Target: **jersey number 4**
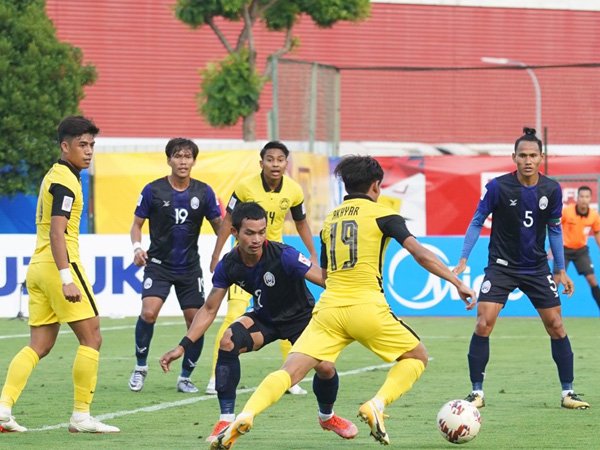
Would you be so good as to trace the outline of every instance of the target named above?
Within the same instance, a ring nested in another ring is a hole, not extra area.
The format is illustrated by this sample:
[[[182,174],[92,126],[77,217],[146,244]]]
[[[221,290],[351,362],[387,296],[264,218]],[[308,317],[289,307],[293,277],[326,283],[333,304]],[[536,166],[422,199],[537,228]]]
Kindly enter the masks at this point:
[[[338,270],[338,260],[343,261],[341,269],[350,269],[356,265],[358,258],[358,226],[355,220],[347,220],[340,223],[332,223],[330,230],[330,247],[329,251],[330,261],[330,269],[333,271]],[[342,246],[338,247],[338,242],[340,242]],[[338,230],[340,233],[338,241]]]

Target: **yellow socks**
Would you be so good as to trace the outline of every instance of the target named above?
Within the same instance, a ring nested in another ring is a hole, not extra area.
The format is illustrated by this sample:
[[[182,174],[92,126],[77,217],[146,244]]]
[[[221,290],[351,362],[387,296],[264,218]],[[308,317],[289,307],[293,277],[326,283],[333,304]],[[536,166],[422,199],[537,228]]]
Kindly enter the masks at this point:
[[[278,370],[268,375],[260,384],[256,390],[249,399],[244,407],[242,412],[251,414],[255,416],[259,414],[270,406],[277,402],[291,386],[291,379],[289,374],[284,370]]]
[[[89,412],[94,393],[96,388],[99,359],[99,352],[90,347],[79,345],[74,362],[72,372],[74,388],[74,411],[84,413]]]
[[[411,358],[407,359],[402,359],[395,364],[389,371],[385,381],[377,393],[375,397],[383,402],[384,407],[389,405],[411,389],[415,381],[421,376],[425,369],[423,362],[417,359]]]
[[[0,405],[10,409],[16,402],[24,389],[29,377],[39,361],[39,357],[35,351],[30,347],[26,346],[17,353],[12,360],[9,366],[5,383],[0,398]]]
[[[282,354],[282,358],[284,362],[285,361],[292,347],[292,345],[290,341],[286,340],[280,340],[280,349]]]

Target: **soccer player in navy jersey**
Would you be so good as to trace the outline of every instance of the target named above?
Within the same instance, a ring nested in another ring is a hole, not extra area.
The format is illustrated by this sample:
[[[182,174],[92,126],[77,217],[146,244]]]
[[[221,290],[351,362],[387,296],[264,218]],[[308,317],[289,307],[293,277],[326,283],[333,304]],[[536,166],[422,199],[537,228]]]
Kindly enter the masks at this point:
[[[589,407],[573,390],[574,371],[572,349],[562,320],[558,284],[563,284],[565,294],[571,296],[574,288],[571,279],[566,275],[561,227],[562,195],[560,185],[555,181],[539,173],[539,167],[542,160],[542,142],[537,137],[534,129],[524,127],[524,134],[516,140],[512,157],[516,167],[516,171],[497,177],[488,183],[467,231],[460,260],[454,270],[458,275],[465,270],[468,257],[479,236],[486,217],[492,212],[492,227],[489,245],[489,258],[479,295],[475,330],[471,339],[468,355],[468,359],[472,391],[466,399],[479,408],[485,405],[483,385],[485,371],[489,358],[489,339],[499,314],[506,304],[509,293],[518,288],[527,295],[538,313],[551,340],[551,354],[557,366],[562,390],[561,406],[570,409],[585,409]],[[545,241],[547,233],[556,266],[556,273],[552,276],[547,259]]]
[[[204,218],[208,220],[216,234],[222,222],[221,213],[218,201],[212,188],[204,182],[191,178],[191,172],[198,154],[198,147],[192,140],[181,138],[173,138],[167,144],[165,150],[168,164],[171,168],[171,174],[153,181],[144,187],[138,201],[130,234],[134,253],[134,264],[144,267],[141,313],[136,324],[135,339],[137,362],[129,381],[129,388],[137,393],[142,390],[148,371],[147,360],[155,322],[173,285],[188,328],[197,311],[204,303],[203,279],[198,250],[198,238]],[[202,338],[187,348],[180,375],[176,385],[179,392],[194,393],[199,391],[189,378],[204,347]],[[147,252],[141,246],[142,226],[149,219],[150,246]]]
[[[424,371],[428,360],[427,350],[415,332],[392,312],[383,292],[382,262],[391,237],[400,243],[423,268],[453,284],[469,310],[475,306],[475,292],[465,284],[429,250],[420,244],[407,228],[405,221],[395,210],[378,202],[384,173],[378,161],[368,156],[347,156],[342,159],[335,169],[335,175],[343,180],[347,195],[342,203],[327,215],[321,233],[321,269],[327,285],[314,309],[310,322],[294,344],[282,368],[265,377],[234,421],[213,440],[210,448],[214,450],[228,450],[240,436],[250,431],[255,417],[281,398],[289,386],[303,378],[308,371],[325,363],[333,364],[345,347],[354,342],[358,342],[388,363],[393,363],[383,384],[371,399],[363,403],[358,410],[358,417],[369,426],[371,436],[385,446],[391,443],[384,424],[384,409],[412,388]]]
[[[322,286],[323,278],[321,270],[308,259],[292,247],[282,243],[267,241],[267,213],[257,202],[238,203],[232,214],[232,233],[238,242],[237,246],[223,257],[216,267],[213,277],[213,287],[203,307],[199,310],[186,335],[177,347],[162,356],[159,362],[166,373],[169,369],[170,363],[178,358],[203,335],[214,320],[220,305],[231,285],[236,284],[252,295],[254,300],[252,310],[242,315],[226,329],[219,352],[216,371],[216,386],[222,415],[207,440],[211,443],[221,431],[233,421],[237,386],[241,375],[239,354],[255,351],[276,340],[285,339],[295,342],[310,320],[315,300],[306,286],[305,279]],[[358,431],[353,423],[334,414],[333,407],[338,391],[338,376],[333,363],[324,361],[315,367],[316,373],[313,379],[313,387],[319,407],[319,423],[323,429],[333,431],[347,440],[355,437]]]

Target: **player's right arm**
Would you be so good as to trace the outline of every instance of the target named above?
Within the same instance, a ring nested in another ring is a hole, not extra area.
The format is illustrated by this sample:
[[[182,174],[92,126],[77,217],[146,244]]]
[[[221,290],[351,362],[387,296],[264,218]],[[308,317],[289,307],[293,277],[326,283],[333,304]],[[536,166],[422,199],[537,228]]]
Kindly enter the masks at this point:
[[[210,325],[213,323],[223,299],[227,292],[227,288],[219,288],[213,287],[210,292],[205,303],[196,313],[186,335],[176,347],[163,355],[159,361],[164,372],[168,372],[170,368],[170,363],[183,355],[187,346],[191,345],[203,336]]]
[[[137,266],[144,266],[148,258],[147,252],[143,249],[141,245],[142,233],[142,229],[145,219],[134,215],[134,220],[130,232],[130,237],[133,248],[134,256],[134,264]]]

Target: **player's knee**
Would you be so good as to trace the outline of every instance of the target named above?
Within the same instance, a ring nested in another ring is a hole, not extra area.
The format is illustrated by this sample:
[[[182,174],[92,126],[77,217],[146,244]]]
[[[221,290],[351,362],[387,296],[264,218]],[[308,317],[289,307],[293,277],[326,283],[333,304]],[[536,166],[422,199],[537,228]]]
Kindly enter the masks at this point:
[[[254,342],[252,338],[249,330],[245,328],[243,324],[239,322],[235,322],[230,325],[228,330],[224,335],[220,342],[220,350],[238,353],[252,351]]]
[[[315,368],[316,374],[317,372],[318,377],[324,380],[328,380],[335,376],[336,371],[334,363],[327,361],[321,361]]]
[[[154,324],[156,321],[158,317],[158,312],[156,311],[143,309],[140,315],[141,319],[145,322],[149,324]]]

